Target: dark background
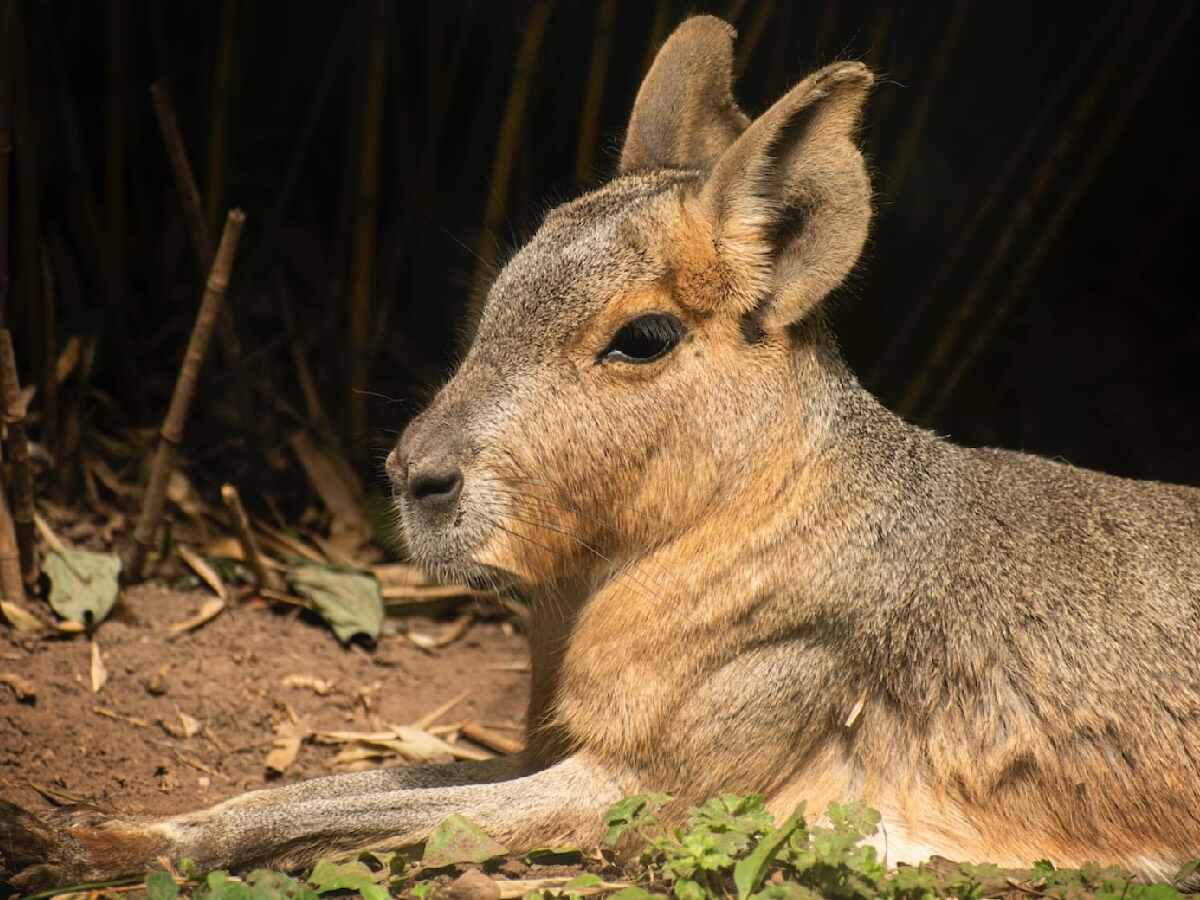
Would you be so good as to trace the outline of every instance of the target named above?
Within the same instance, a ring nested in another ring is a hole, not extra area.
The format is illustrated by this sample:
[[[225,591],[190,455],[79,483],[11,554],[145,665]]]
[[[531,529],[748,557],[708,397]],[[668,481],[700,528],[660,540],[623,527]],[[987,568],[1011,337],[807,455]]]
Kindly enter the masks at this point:
[[[1200,483],[1200,410],[1193,384],[1200,340],[1192,235],[1196,233],[1198,94],[1195,5],[1161,1],[1072,7],[1048,3],[585,2],[333,3],[1,0],[15,134],[8,202],[8,289],[0,313],[14,333],[26,382],[37,382],[73,334],[95,351],[84,424],[154,426],[163,414],[202,285],[147,87],[161,79],[173,101],[215,236],[227,205],[248,213],[229,300],[243,352],[237,360],[213,352],[189,424],[188,451],[202,484],[271,477],[256,461],[276,452],[293,421],[323,421],[366,470],[453,363],[470,288],[482,276],[478,255],[503,257],[557,200],[604,180],[614,167],[626,116],[651,52],[688,12],[712,11],[734,21],[740,32],[738,97],[754,115],[812,68],[838,58],[863,58],[882,74],[862,132],[878,192],[876,223],[858,274],[836,299],[839,333],[856,372],[892,408],[959,441],[1027,449],[1131,476]],[[297,350],[313,372],[321,407],[305,401],[295,365]],[[57,412],[38,415],[48,447],[63,442],[62,399]]]

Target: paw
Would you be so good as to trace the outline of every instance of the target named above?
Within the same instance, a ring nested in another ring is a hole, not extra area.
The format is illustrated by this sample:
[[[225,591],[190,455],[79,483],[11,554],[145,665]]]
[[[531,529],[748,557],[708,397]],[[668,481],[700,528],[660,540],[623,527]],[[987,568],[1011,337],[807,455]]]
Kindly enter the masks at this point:
[[[107,879],[129,874],[130,849],[135,831],[94,808],[82,806],[65,807],[39,817],[13,804],[0,800],[0,893],[8,886],[25,893],[92,880]]]

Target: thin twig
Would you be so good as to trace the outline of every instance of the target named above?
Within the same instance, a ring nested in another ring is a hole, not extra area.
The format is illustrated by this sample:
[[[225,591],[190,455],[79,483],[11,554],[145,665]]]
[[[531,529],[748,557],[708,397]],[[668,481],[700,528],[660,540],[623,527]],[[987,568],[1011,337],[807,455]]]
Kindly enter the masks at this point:
[[[544,34],[551,6],[550,0],[536,0],[525,26],[514,69],[513,81],[506,104],[496,144],[497,148],[489,182],[490,187],[486,205],[483,225],[479,240],[478,258],[473,293],[477,301],[482,295],[483,289],[493,274],[499,251],[497,236],[504,218],[510,180],[534,69]]]
[[[942,381],[925,414],[932,417],[941,410],[963,377],[985,347],[998,326],[1020,297],[1024,296],[1045,255],[1054,245],[1055,240],[1123,132],[1128,122],[1176,41],[1194,8],[1189,5],[1184,5],[1164,34],[1156,35],[1150,56],[1120,98],[1117,109],[1104,117],[1104,128],[1095,140],[1089,142],[1088,154],[1049,219],[1039,228],[1037,239],[1014,276],[1006,282],[1006,291],[993,306],[982,327],[975,329],[970,342],[947,377]]]
[[[183,429],[218,312],[228,284],[245,215],[239,210],[231,210],[228,214],[222,238],[215,257],[163,425],[143,503],[141,514],[134,534],[135,544],[129,572],[134,581],[141,579],[146,558],[163,512],[166,486],[183,433]]]
[[[474,721],[467,721],[462,724],[460,729],[462,736],[490,750],[504,754],[513,754],[520,753],[524,748],[523,742],[498,733]]]
[[[224,0],[221,7],[218,50],[213,73],[210,115],[211,123],[208,148],[209,154],[208,176],[206,182],[207,204],[207,221],[210,234],[216,230],[221,210],[224,206],[224,168],[226,149],[226,133],[234,56],[234,44],[239,0]]]
[[[13,36],[13,3],[4,3],[0,9],[0,322],[7,322],[7,303],[9,287],[8,245],[9,223],[9,175],[12,152],[12,128],[11,124],[15,75],[15,55],[12,50]]]
[[[939,264],[937,273],[925,289],[916,292],[914,306],[909,310],[903,327],[889,341],[885,352],[881,353],[867,384],[878,385],[894,365],[899,354],[907,344],[931,304],[942,296],[947,284],[980,228],[1000,199],[1010,193],[1010,182],[1047,126],[1053,126],[1058,121],[1055,115],[1085,67],[1091,62],[1094,52],[1110,29],[1113,16],[1111,12],[1092,29],[1083,48],[1074,58],[1065,74],[1059,79],[1047,101],[1043,103],[1036,116],[1023,130],[1023,136],[1018,146],[1009,156],[1002,171],[990,181],[990,188],[983,203],[972,203],[974,211],[967,225],[956,229],[957,237],[951,250]]]
[[[378,218],[381,129],[386,68],[387,44],[392,5],[388,0],[375,0],[372,7],[368,57],[365,75],[365,95],[360,148],[358,193],[355,208],[355,226],[349,285],[349,327],[346,357],[348,366],[347,393],[347,434],[352,447],[363,445],[361,438],[366,432],[368,371],[376,223]]]
[[[576,184],[586,185],[594,176],[598,123],[606,77],[612,28],[616,9],[616,0],[602,0],[597,6],[595,34],[581,117],[575,168]]]
[[[19,604],[24,601],[25,593],[20,562],[20,555],[16,538],[14,523],[10,511],[2,478],[0,478],[0,596],[7,602]]]
[[[128,0],[109,0],[107,7],[107,77],[105,131],[106,144],[105,157],[105,203],[107,218],[107,242],[109,286],[109,294],[114,304],[124,306],[126,291],[126,265],[125,242],[127,238],[126,220],[125,171],[126,143],[126,67],[128,55],[126,44],[128,13]]]
[[[199,278],[208,273],[212,265],[214,248],[202,201],[170,97],[161,81],[153,83],[149,88],[166,151],[180,199]],[[242,358],[241,346],[229,306],[222,304],[217,326],[226,363],[231,370],[237,370]],[[248,403],[249,399],[245,392],[235,392],[235,406],[242,423],[247,426],[253,420]]]
[[[222,499],[229,511],[243,554],[244,560],[255,576],[257,586],[282,590],[283,586],[274,573],[267,570],[263,562],[260,552],[237,488],[231,484],[225,484],[221,490]]]
[[[1098,70],[1093,72],[1083,93],[1064,122],[1059,125],[1057,138],[1042,156],[1022,195],[1012,205],[1009,220],[996,239],[991,242],[991,252],[953,312],[952,317],[940,333],[933,349],[899,401],[898,410],[902,415],[911,416],[917,412],[929,387],[955,355],[955,345],[966,332],[968,323],[989,289],[994,276],[1008,256],[1014,242],[1027,228],[1043,195],[1066,165],[1068,154],[1084,133],[1084,124],[1108,92],[1109,85],[1125,64],[1125,54],[1134,39],[1140,35],[1149,9],[1148,4],[1136,4],[1126,21],[1118,27],[1115,45],[1110,48]]]
[[[25,411],[10,332],[6,329],[0,329],[0,401],[3,405],[3,416],[7,429],[8,456],[12,469],[12,515],[19,554],[20,568],[25,584],[31,585],[38,579],[39,571],[35,547],[34,504],[33,480],[27,436],[24,425]]]
[[[753,17],[739,43],[735,67],[735,73],[739,76],[745,71],[769,20],[774,12],[775,0],[762,0],[756,6]]]

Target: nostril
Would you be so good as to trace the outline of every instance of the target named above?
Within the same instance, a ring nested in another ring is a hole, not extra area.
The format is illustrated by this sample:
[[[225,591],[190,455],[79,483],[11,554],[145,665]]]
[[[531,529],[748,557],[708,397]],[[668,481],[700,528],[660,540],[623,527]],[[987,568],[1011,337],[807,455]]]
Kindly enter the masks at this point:
[[[411,497],[416,501],[442,505],[452,503],[460,494],[463,480],[461,470],[457,465],[448,464],[436,466],[410,468],[407,485]]]

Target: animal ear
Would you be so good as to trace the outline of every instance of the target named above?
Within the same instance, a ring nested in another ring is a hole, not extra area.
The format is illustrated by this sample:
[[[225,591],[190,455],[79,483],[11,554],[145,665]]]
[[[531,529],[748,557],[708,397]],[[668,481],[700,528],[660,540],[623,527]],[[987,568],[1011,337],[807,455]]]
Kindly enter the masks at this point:
[[[865,163],[853,140],[865,100],[874,77],[862,63],[843,61],[811,74],[754,121],[717,161],[701,191],[702,206],[711,223],[718,255],[727,274],[726,285],[741,313],[756,312],[760,326],[767,331],[782,329],[804,317],[818,302],[839,285],[857,261],[866,238],[871,215],[871,191]]]
[[[619,173],[662,167],[708,169],[745,129],[749,121],[732,96],[733,42],[736,32],[728,23],[711,16],[697,16],[684,21],[670,36],[659,51],[636,96],[620,160]]]

